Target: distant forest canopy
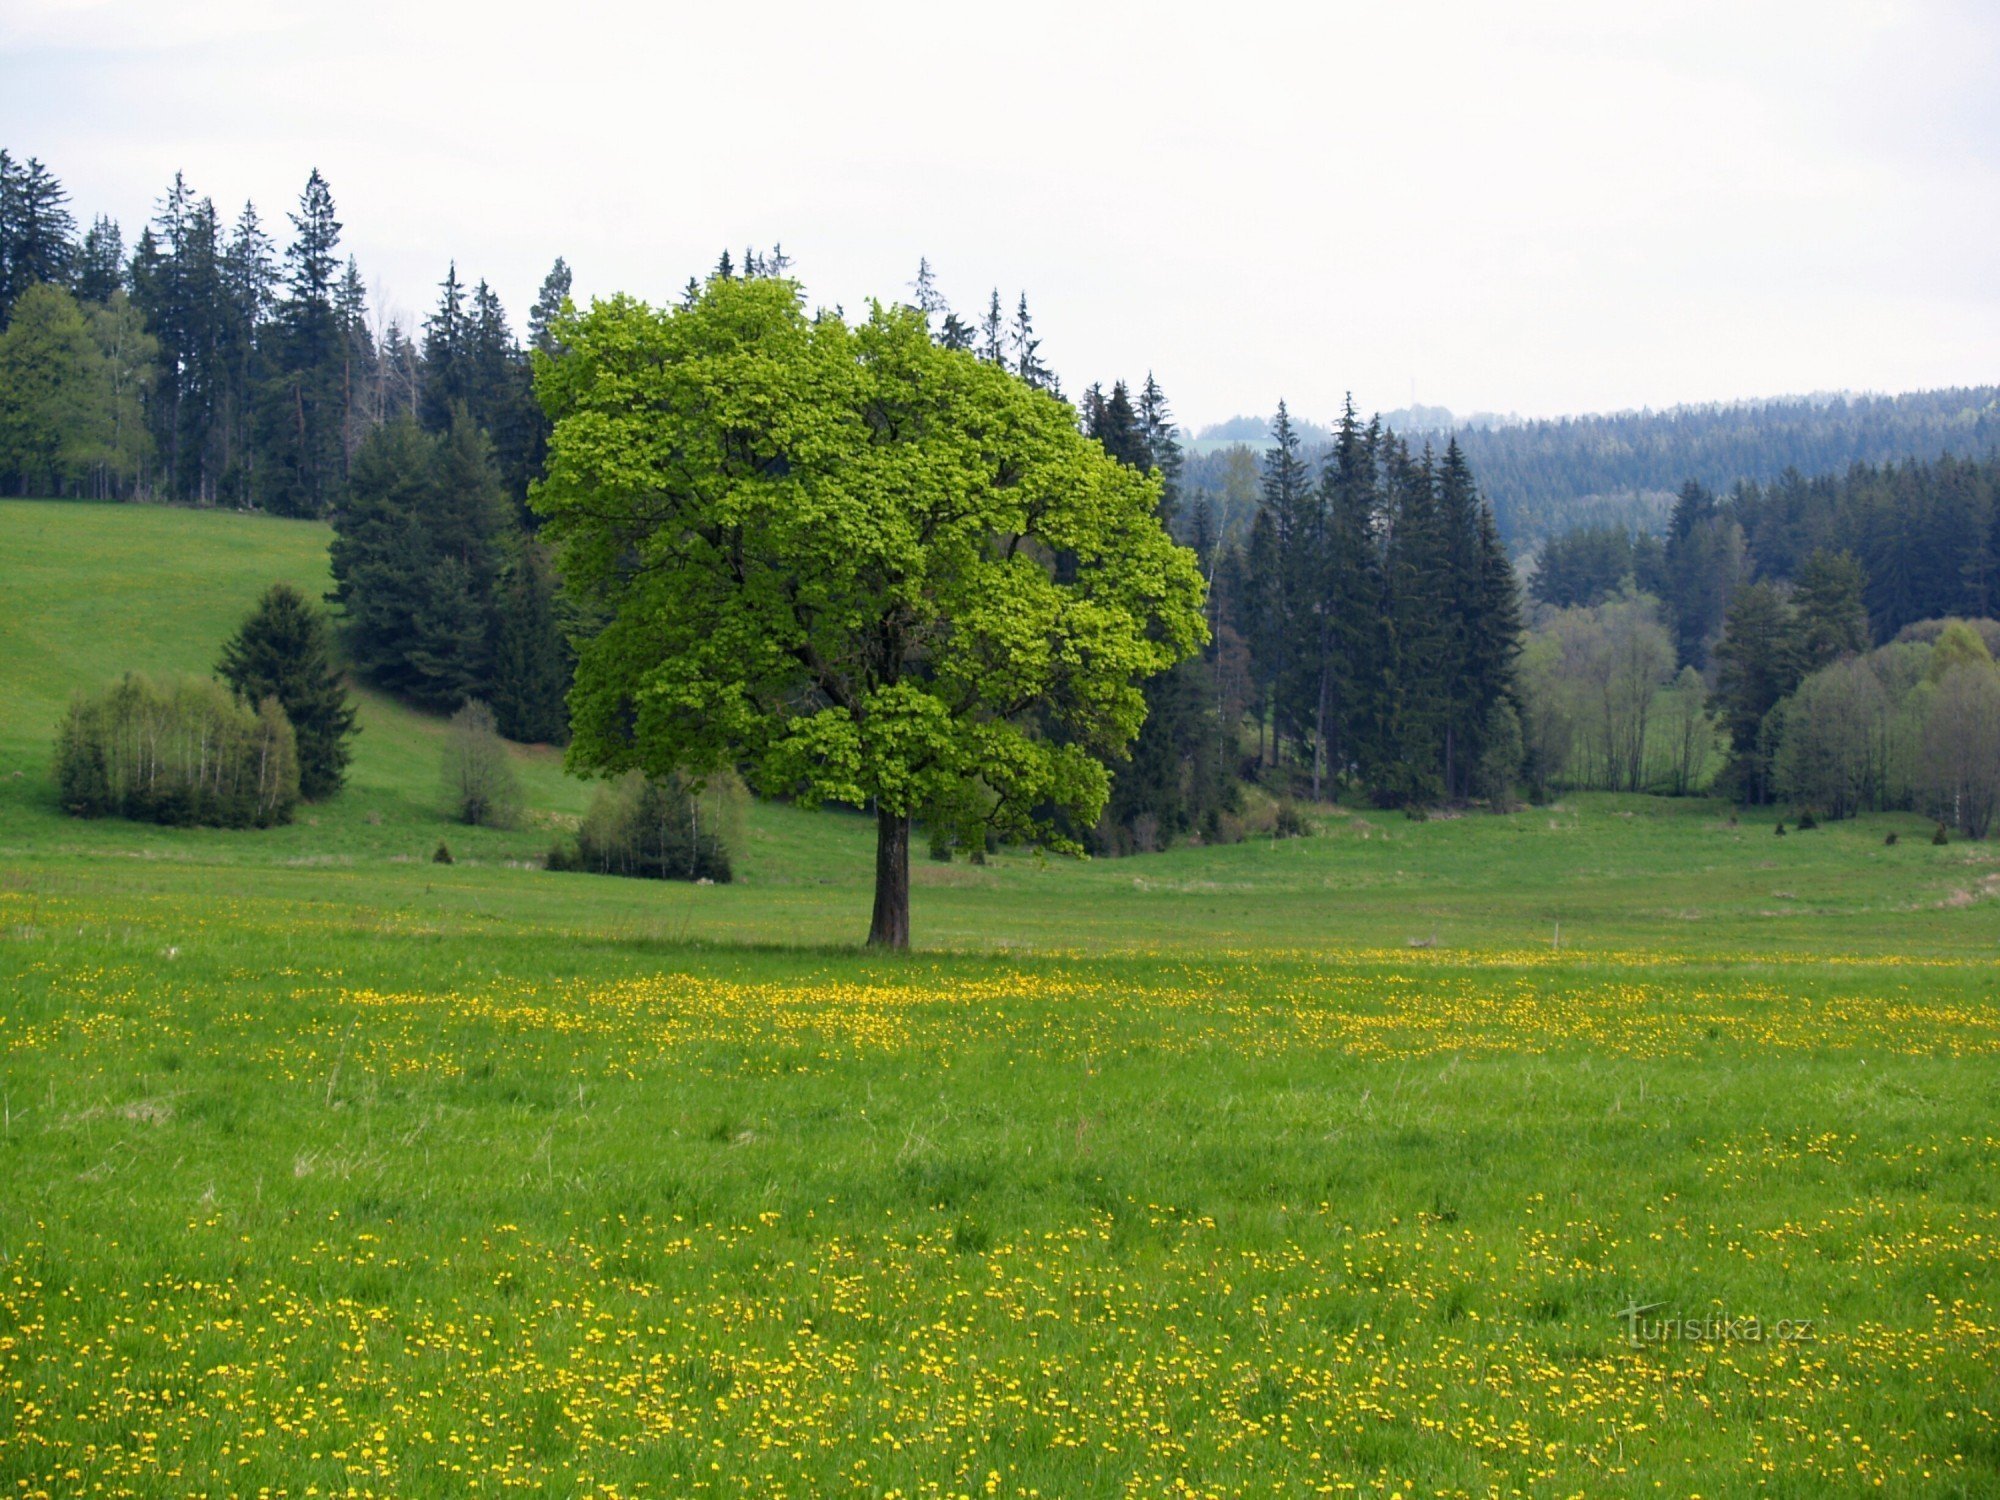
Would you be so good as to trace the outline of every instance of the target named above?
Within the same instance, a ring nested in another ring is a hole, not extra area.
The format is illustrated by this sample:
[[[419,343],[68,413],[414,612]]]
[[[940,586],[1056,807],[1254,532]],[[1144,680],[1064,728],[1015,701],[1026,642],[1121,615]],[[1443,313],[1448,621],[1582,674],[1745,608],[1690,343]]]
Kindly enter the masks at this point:
[[[1590,524],[1620,523],[1658,532],[1664,529],[1680,486],[1690,479],[1722,492],[1739,482],[1772,483],[1793,469],[1804,474],[1837,474],[1858,463],[1876,466],[1941,456],[1982,457],[2000,449],[2000,386],[1980,386],[1885,396],[1814,395],[1534,421],[1483,414],[1459,419],[1443,408],[1419,407],[1384,414],[1383,423],[1413,442],[1454,434],[1494,508],[1504,537],[1516,555],[1530,552],[1546,538]],[[1229,489],[1233,442],[1261,451],[1270,444],[1270,425],[1262,418],[1238,417],[1202,429],[1190,445],[1186,483],[1190,494],[1224,495]],[[1320,462],[1331,440],[1327,430],[1294,416],[1291,421],[1313,463]]]
[[[247,202],[231,221],[178,172],[131,244],[117,221],[99,214],[82,228],[61,182],[45,164],[0,150],[0,491],[231,505],[295,516],[331,516],[340,510],[370,435],[403,421],[442,436],[460,419],[482,435],[502,487],[519,505],[541,465],[548,427],[532,390],[532,354],[552,352],[547,332],[573,285],[569,265],[556,257],[518,337],[495,290],[446,262],[434,311],[411,329],[371,307],[360,265],[341,250],[343,228],[329,183],[313,170],[289,220],[288,242]],[[1063,398],[1060,381],[1044,357],[1024,293],[1004,304],[996,287],[981,312],[963,320],[946,306],[924,263],[907,300],[933,318],[939,342],[1003,365],[1030,385]],[[722,253],[709,275],[789,277],[792,261],[778,248]],[[696,295],[702,278],[688,278],[686,297]]]
[[[1883,465],[1856,464],[1843,472],[1810,478],[1791,471],[1770,484],[1739,483],[1724,497],[1695,480],[1682,487],[1663,538],[1617,525],[1590,525],[1553,538],[1540,550],[1529,587],[1536,601],[1558,608],[1593,607],[1628,587],[1661,599],[1679,626],[1681,660],[1705,665],[1707,642],[1720,631],[1728,600],[1743,582],[1795,582],[1815,556],[1846,556],[1859,566],[1869,634],[1880,645],[1917,622],[1952,617],[1975,619],[2000,615],[2000,456],[1971,459],[1948,456]]]

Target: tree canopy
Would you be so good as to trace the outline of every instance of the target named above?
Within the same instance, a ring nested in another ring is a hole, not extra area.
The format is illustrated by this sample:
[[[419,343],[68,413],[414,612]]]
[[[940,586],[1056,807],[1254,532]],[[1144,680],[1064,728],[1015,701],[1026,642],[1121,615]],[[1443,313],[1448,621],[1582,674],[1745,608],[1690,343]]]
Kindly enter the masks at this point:
[[[1107,762],[1124,754],[1146,712],[1139,682],[1197,651],[1206,637],[1203,586],[1194,556],[1173,542],[1156,516],[1159,480],[1118,463],[1076,429],[1070,408],[1005,370],[934,341],[920,311],[876,305],[861,323],[805,312],[796,283],[714,277],[682,307],[661,310],[621,297],[558,321],[559,357],[537,354],[537,386],[553,426],[546,478],[532,494],[568,586],[608,623],[582,650],[572,697],[572,764],[592,770],[708,774],[739,763],[763,793],[875,806],[879,829],[873,944],[908,944],[908,832],[913,816],[1071,850],[1059,819],[1090,825],[1109,794]]]

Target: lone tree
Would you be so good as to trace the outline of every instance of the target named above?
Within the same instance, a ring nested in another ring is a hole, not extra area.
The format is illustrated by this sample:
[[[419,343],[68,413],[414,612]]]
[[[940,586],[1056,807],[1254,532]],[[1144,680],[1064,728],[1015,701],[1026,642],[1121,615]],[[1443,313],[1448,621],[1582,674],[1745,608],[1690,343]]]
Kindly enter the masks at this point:
[[[356,731],[356,714],[331,654],[325,616],[290,584],[274,583],[223,650],[217,673],[251,706],[275,697],[293,727],[297,744],[300,795],[309,800],[319,800],[340,791],[351,754],[350,740]]]
[[[875,305],[865,323],[805,314],[795,282],[713,279],[683,307],[661,311],[622,297],[560,322],[561,358],[536,357],[538,392],[554,424],[546,477],[531,499],[560,548],[564,582],[606,625],[583,649],[572,696],[571,764],[587,769],[701,776],[739,765],[761,793],[875,806],[878,850],[870,944],[903,949],[909,939],[909,838],[914,817],[978,845],[988,831],[1075,853],[1068,829],[1092,824],[1109,794],[1108,760],[1123,756],[1146,713],[1139,682],[1197,651],[1206,637],[1199,567],[1155,519],[1158,481],[1114,462],[1076,430],[1069,407],[972,354],[934,344],[919,311]]]

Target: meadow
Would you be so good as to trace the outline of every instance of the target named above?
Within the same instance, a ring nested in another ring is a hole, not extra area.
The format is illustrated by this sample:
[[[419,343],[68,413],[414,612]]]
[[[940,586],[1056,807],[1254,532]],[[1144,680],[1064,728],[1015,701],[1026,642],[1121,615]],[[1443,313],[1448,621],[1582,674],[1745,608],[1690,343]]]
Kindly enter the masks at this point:
[[[532,862],[589,797],[546,748],[518,752],[534,815],[519,832],[460,831],[437,812],[437,723],[367,695],[351,790],[282,830],[230,833],[67,821],[51,805],[48,740],[67,693],[132,667],[201,669],[268,581],[325,589],[323,528],[213,513],[0,502],[0,1294],[0,1493],[27,1495],[1614,1495],[2000,1494],[1999,849],[1931,843],[1914,818],[1872,817],[1784,837],[1715,803],[1608,797],[1433,821],[1326,807],[1311,838],[1085,863],[1017,855],[916,869],[913,954],[865,954],[871,827],[857,816],[755,806],[731,886],[666,886],[542,872]]]

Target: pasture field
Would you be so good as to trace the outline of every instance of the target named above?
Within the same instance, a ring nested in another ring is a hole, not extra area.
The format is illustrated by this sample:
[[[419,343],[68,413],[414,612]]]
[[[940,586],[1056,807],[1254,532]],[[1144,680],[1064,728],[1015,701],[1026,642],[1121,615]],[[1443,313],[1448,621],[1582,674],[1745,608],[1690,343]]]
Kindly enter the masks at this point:
[[[1916,819],[1870,818],[1781,838],[1716,804],[1607,797],[1426,823],[1329,807],[1314,838],[1083,864],[1018,856],[917,869],[912,955],[865,955],[870,827],[856,816],[754,807],[733,886],[665,886],[541,872],[528,863],[588,797],[548,750],[520,752],[536,819],[522,832],[462,835],[434,811],[435,724],[369,697],[351,791],[284,830],[226,833],[67,822],[48,805],[47,740],[66,693],[132,666],[200,668],[272,577],[323,589],[323,530],[234,516],[0,503],[0,1204],[0,1495],[72,1495],[1644,1495],[2000,1495],[2000,851],[1930,843]]]

